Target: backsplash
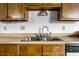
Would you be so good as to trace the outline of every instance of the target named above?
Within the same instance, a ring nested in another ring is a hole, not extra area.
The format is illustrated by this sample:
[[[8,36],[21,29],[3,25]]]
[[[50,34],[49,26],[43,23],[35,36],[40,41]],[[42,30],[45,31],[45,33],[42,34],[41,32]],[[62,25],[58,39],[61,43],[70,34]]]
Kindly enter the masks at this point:
[[[75,31],[79,31],[79,26],[76,24],[60,24],[56,23],[52,24],[48,23],[41,24],[37,23],[18,23],[16,24],[1,24],[0,29],[0,33],[39,33],[39,28],[41,28],[46,25],[47,26],[49,27],[49,31],[53,33],[71,33]],[[63,25],[65,28],[63,30]],[[5,28],[6,25],[6,30]]]
[[[49,15],[47,16],[43,16],[45,17],[41,16],[42,17],[39,16],[40,17],[36,16],[38,11],[30,11],[29,14],[29,20],[31,21],[27,22],[25,22],[21,23],[23,22],[19,23],[7,23],[9,24],[0,22],[0,33],[39,33],[39,28],[41,28],[46,25],[47,26],[48,26],[50,32],[55,33],[71,33],[75,31],[79,31],[79,24],[77,23],[78,24],[74,23],[66,23],[60,22],[56,22],[56,16],[58,15],[53,14],[55,15],[51,17],[51,20],[55,20],[51,22],[53,23],[49,23],[50,15],[51,11],[47,11]],[[53,11],[53,13],[54,13],[54,12]],[[39,22],[39,20],[40,20],[40,21]],[[44,20],[45,20],[45,21],[44,22]]]

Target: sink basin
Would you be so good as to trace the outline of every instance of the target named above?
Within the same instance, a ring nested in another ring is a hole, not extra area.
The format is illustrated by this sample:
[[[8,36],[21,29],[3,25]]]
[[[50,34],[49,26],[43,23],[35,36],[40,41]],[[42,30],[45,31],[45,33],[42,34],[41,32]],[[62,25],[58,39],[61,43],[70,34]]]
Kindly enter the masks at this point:
[[[26,38],[20,41],[63,41],[63,40],[56,37],[51,38],[53,37],[44,36],[40,36],[38,37],[34,37]]]
[[[46,41],[64,41],[56,37],[55,37],[53,38],[46,39]]]
[[[42,41],[62,41],[62,40],[56,37],[51,38],[53,37],[44,37],[43,36]]]

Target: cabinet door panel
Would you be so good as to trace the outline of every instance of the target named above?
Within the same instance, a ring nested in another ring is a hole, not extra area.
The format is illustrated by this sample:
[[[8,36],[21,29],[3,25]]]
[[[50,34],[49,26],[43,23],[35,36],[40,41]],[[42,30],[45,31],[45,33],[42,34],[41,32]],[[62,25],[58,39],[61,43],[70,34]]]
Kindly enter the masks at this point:
[[[5,18],[6,20],[7,16],[7,3],[0,3],[0,19],[1,19]]]
[[[9,3],[8,6],[8,17],[11,18],[19,18],[17,19],[22,18],[24,19],[24,14],[25,16],[24,11],[25,13],[24,4],[20,3]]]
[[[14,45],[10,44],[0,44],[0,56],[14,56],[18,55],[17,50],[17,45],[13,44]]]
[[[62,11],[61,20],[79,20],[79,3],[63,3],[62,6]]]
[[[5,48],[3,44],[0,44],[0,56],[4,56],[5,54],[4,50]]]
[[[53,44],[49,45],[44,45],[43,48],[43,55],[44,55],[48,56],[46,55],[51,56],[61,56],[65,54],[65,49],[64,45],[60,44],[56,45],[56,44],[51,45]]]
[[[40,56],[42,52],[42,46],[40,45],[35,45],[31,44],[33,45],[21,45],[21,55],[24,56]]]
[[[17,46],[18,47],[16,44],[0,44],[0,56],[17,56],[19,51],[18,50]]]
[[[17,56],[18,54],[18,49],[16,44],[6,44],[5,47],[5,55],[10,56]]]

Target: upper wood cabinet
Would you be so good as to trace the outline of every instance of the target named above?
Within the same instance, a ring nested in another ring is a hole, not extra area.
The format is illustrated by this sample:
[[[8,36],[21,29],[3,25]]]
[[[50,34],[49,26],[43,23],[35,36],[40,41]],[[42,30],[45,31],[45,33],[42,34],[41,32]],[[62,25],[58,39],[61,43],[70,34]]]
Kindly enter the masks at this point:
[[[57,7],[61,7],[61,3],[26,3],[25,6],[26,7],[29,9],[52,9]]]
[[[0,20],[27,20],[27,13],[28,13],[26,9],[26,18],[25,15],[25,5],[22,3],[7,3],[9,4],[4,3],[0,3]]]
[[[62,4],[61,15],[61,20],[79,20],[79,3],[64,3]]]
[[[5,18],[6,20],[7,16],[7,4],[5,3],[0,3],[0,17],[1,19]]]
[[[25,11],[24,4],[20,3],[9,3],[8,6],[8,17],[12,19],[13,18],[17,19],[16,18],[24,19],[25,15],[25,13],[24,15]]]

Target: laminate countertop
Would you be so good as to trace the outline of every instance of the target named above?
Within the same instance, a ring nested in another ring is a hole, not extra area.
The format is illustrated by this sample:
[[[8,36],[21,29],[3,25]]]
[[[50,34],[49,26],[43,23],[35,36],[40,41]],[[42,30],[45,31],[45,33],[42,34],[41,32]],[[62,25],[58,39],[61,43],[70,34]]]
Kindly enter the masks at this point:
[[[10,37],[0,37],[0,44],[60,44],[73,43],[79,43],[79,38],[77,37],[57,37],[63,41],[27,41],[25,42],[20,40],[24,39],[26,38],[20,37],[22,38],[12,37],[14,38]]]

